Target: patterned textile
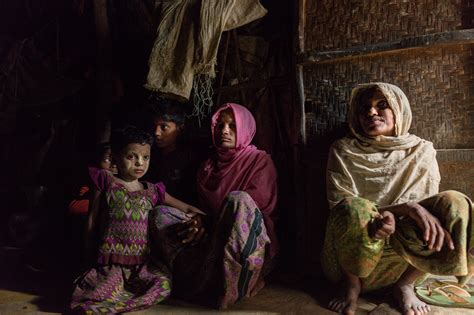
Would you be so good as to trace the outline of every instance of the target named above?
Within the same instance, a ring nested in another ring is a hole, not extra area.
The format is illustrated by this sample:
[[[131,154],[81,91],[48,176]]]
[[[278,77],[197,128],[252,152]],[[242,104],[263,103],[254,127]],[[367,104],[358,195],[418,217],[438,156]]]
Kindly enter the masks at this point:
[[[181,223],[188,219],[183,212],[171,207],[165,206],[159,206],[152,211],[150,215],[150,243],[152,259],[158,258],[158,261],[162,261],[172,268],[176,256],[186,247],[182,245],[177,235],[176,227]]]
[[[154,185],[148,184],[148,188],[142,191],[130,192],[120,184],[113,184],[105,191],[106,201],[109,206],[108,220],[109,222],[105,231],[100,249],[98,262],[102,264],[114,263],[129,264],[143,263],[146,256],[149,252],[148,243],[148,211],[153,208],[152,197],[156,192]]]
[[[446,191],[418,202],[439,219],[443,226],[452,236],[455,246],[455,250],[449,250],[445,245],[440,252],[428,249],[427,244],[421,238],[421,231],[413,220],[407,217],[397,220],[397,227],[395,232],[388,241],[384,240],[370,239],[368,232],[368,225],[374,217],[378,215],[377,204],[362,198],[346,198],[332,210],[328,221],[322,256],[322,263],[323,269],[328,278],[336,283],[341,277],[341,268],[361,278],[362,290],[369,291],[385,287],[396,282],[410,264],[425,273],[462,276],[474,272],[474,230],[470,220],[473,214],[473,205],[469,198],[457,191]]]
[[[153,244],[157,244],[157,252],[151,255],[167,262],[173,273],[173,294],[185,299],[222,308],[226,308],[244,297],[256,294],[264,285],[262,269],[264,266],[266,249],[270,242],[264,223],[262,214],[249,194],[241,191],[229,192],[225,200],[221,215],[216,221],[209,237],[196,246],[182,245],[176,237],[173,227],[180,223],[182,219],[175,208],[159,206],[153,214],[150,229]]]
[[[71,308],[79,312],[90,313],[100,312],[107,313],[123,312],[140,309],[158,303],[170,294],[170,275],[166,267],[159,262],[149,263],[148,231],[148,214],[153,207],[164,199],[164,185],[160,183],[155,185],[144,182],[144,190],[132,192],[128,191],[121,183],[115,181],[114,176],[104,170],[92,170],[91,176],[97,188],[101,191],[103,196],[100,211],[102,225],[102,237],[96,266],[77,279],[72,297]]]
[[[264,263],[265,255],[265,246],[270,243],[263,220],[262,214],[259,210],[250,196],[244,192],[231,192],[228,196],[223,210],[224,214],[221,219],[229,219],[234,221],[230,235],[224,247],[223,270],[224,289],[219,302],[219,307],[224,308],[235,303],[244,297],[255,295],[264,285],[263,278],[261,274]]]
[[[113,265],[97,267],[90,270],[76,280],[76,287],[72,299],[71,308],[76,311],[86,314],[107,313],[120,313],[138,310],[157,304],[169,296],[171,279],[168,271],[166,267],[162,265],[156,266],[152,264],[142,264],[133,266],[126,266]]]

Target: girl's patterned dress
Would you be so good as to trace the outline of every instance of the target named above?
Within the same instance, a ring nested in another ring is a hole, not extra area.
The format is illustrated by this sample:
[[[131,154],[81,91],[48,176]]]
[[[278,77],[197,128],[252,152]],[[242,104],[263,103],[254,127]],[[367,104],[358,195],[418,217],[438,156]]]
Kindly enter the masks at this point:
[[[87,314],[100,313],[120,313],[145,308],[158,303],[170,295],[170,274],[165,266],[156,261],[152,264],[148,259],[150,250],[148,244],[148,219],[149,211],[164,200],[165,188],[162,183],[152,184],[143,181],[144,189],[140,191],[130,192],[107,171],[90,168],[90,174],[98,190],[102,191],[100,215],[102,231],[97,264],[76,280],[70,308],[78,312]]]

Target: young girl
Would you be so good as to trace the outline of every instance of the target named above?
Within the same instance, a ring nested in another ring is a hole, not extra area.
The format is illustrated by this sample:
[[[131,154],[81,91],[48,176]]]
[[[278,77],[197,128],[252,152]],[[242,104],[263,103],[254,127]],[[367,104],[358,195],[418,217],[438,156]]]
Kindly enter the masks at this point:
[[[72,297],[71,308],[75,311],[88,314],[97,312],[112,313],[128,312],[148,307],[158,303],[170,295],[170,276],[165,267],[153,264],[149,261],[148,230],[148,214],[151,209],[160,204],[165,204],[185,212],[189,218],[202,211],[176,199],[165,192],[165,186],[161,183],[154,184],[138,181],[148,170],[151,146],[153,139],[150,135],[134,127],[127,127],[113,132],[111,138],[111,146],[113,158],[116,163],[118,173],[115,175],[105,170],[90,168],[90,174],[95,185],[90,204],[90,211],[87,230],[88,237],[87,248],[92,249],[92,239],[97,227],[99,227],[100,242],[95,266],[77,280]]]

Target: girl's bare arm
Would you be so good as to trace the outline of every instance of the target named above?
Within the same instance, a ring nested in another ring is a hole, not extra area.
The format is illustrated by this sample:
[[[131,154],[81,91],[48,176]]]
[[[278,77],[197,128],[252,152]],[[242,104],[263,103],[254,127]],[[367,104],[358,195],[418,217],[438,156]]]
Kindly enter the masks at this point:
[[[186,213],[197,213],[202,215],[206,215],[206,214],[197,208],[186,203],[180,200],[175,198],[167,193],[165,193],[165,197],[164,204],[178,209]]]

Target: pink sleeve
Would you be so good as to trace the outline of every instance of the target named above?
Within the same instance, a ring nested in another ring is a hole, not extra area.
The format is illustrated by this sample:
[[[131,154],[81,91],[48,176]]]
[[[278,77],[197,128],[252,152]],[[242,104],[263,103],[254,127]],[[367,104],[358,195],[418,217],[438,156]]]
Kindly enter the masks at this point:
[[[93,167],[89,167],[89,174],[92,181],[92,182],[97,190],[102,190],[106,187],[108,179],[108,176],[105,170]]]
[[[163,182],[159,182],[155,184],[154,184],[156,191],[155,197],[153,201],[154,201],[154,205],[159,205],[164,203],[165,197],[166,188]]]

